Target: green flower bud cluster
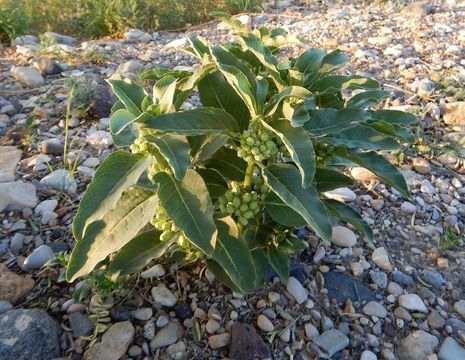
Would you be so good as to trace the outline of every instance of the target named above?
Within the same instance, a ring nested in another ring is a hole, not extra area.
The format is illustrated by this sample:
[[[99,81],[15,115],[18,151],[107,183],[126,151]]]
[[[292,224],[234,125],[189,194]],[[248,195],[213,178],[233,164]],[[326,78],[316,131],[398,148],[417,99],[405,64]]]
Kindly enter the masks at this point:
[[[236,216],[241,224],[245,226],[250,219],[254,218],[256,214],[260,212],[260,202],[261,198],[260,194],[255,191],[247,191],[236,182],[231,182],[231,189],[227,191],[224,195],[219,198],[220,210],[224,213],[231,215]]]
[[[323,166],[328,162],[329,162],[334,155],[334,146],[327,144],[318,144],[315,148],[316,157],[318,166]]]
[[[151,220],[151,224],[158,230],[162,231],[160,238],[161,241],[166,241],[172,238],[173,236],[180,235],[180,230],[169,217],[162,206],[159,204],[156,210],[156,216]]]
[[[240,148],[237,155],[249,163],[255,161],[262,161],[270,158],[278,153],[277,147],[274,141],[274,137],[273,133],[263,128],[255,126],[250,131],[246,130],[242,133],[240,140]]]
[[[156,149],[153,145],[146,141],[144,136],[141,134],[134,142],[134,143],[130,145],[130,148],[133,153],[152,154]]]
[[[296,97],[292,96],[287,99],[287,102],[293,107],[297,106],[303,103],[304,101],[303,99]]]

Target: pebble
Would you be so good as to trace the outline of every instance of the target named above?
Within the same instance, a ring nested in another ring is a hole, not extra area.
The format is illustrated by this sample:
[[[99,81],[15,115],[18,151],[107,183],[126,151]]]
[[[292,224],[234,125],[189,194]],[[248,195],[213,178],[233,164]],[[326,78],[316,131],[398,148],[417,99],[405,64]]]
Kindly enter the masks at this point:
[[[143,334],[144,338],[148,340],[152,340],[154,338],[156,331],[155,323],[153,319],[151,319],[145,323],[143,327]]]
[[[426,306],[421,299],[417,294],[405,294],[400,296],[398,300],[399,304],[399,305],[408,310],[413,311],[418,311],[423,313],[427,313],[428,311],[427,307]]]
[[[439,360],[461,360],[465,359],[465,349],[458,344],[452,337],[447,337],[443,342],[439,350],[438,356]]]
[[[52,258],[54,254],[52,249],[46,245],[42,245],[34,250],[25,260],[23,265],[24,269],[29,270],[35,270],[39,269]]]
[[[225,347],[229,344],[230,340],[230,334],[228,333],[222,333],[224,334],[220,334],[209,336],[208,340],[210,348],[213,349],[217,349]]]
[[[22,210],[26,208],[34,208],[37,203],[36,189],[34,185],[20,181],[0,183],[0,213],[5,210]]]
[[[348,188],[339,188],[337,189],[325,192],[323,194],[326,198],[331,199],[337,200],[343,202],[352,202],[356,199],[356,195],[353,191]]]
[[[388,279],[387,274],[383,272],[374,271],[370,273],[370,276],[372,280],[378,287],[382,289],[386,289],[388,285]]]
[[[299,305],[305,302],[306,301],[308,296],[307,291],[299,281],[295,278],[291,276],[288,280],[286,287],[287,291],[292,295],[295,300]]]
[[[455,312],[457,312],[464,320],[465,318],[465,299],[464,301],[463,299],[456,302],[455,302],[453,307]]]
[[[435,194],[436,191],[434,186],[427,180],[423,180],[421,183],[420,191],[426,194],[431,195]]]
[[[166,273],[162,265],[158,264],[146,270],[141,273],[141,277],[144,279],[147,279],[155,277],[161,277],[165,275]]]
[[[155,303],[156,304],[161,306],[172,307],[177,303],[177,299],[175,295],[163,284],[157,286],[152,288],[151,292],[153,299]]]
[[[422,158],[414,158],[412,161],[414,170],[419,173],[422,174],[426,175],[431,173],[431,168],[427,160],[426,160]]]
[[[169,319],[168,317],[164,315],[160,315],[157,320],[156,324],[158,328],[160,328],[164,327],[169,323]]]
[[[75,180],[73,175],[67,170],[63,169],[59,169],[52,172],[40,180],[40,182],[47,186],[60,191],[68,191],[72,193],[75,193],[77,189],[77,184]]]
[[[438,339],[434,336],[426,332],[421,330],[417,330],[412,333],[402,340],[401,341],[400,346],[397,353],[399,357],[399,360],[425,360],[427,356],[433,354],[435,347],[439,344]]]
[[[364,350],[361,355],[360,360],[377,360],[377,358],[376,354],[371,351],[367,350]]]
[[[129,348],[128,353],[128,355],[132,357],[136,358],[142,354],[142,350],[139,346],[135,345],[133,345]]]
[[[27,67],[22,66],[18,67],[14,67],[12,70],[12,74],[15,79],[24,85],[31,87],[36,87],[41,86],[45,83],[44,79],[38,70],[32,67]]]
[[[158,331],[153,339],[151,340],[150,345],[152,352],[159,348],[167,346],[175,343],[178,339],[182,337],[184,333],[184,330],[182,326],[179,322],[169,322],[169,324]]]
[[[262,331],[266,332],[270,332],[274,330],[274,326],[270,320],[265,316],[261,314],[260,314],[257,319],[257,325]]]
[[[209,334],[213,334],[217,332],[220,328],[220,324],[216,321],[212,319],[209,319],[206,324],[206,329]]]
[[[10,243],[10,249],[13,254],[17,255],[21,250],[24,244],[25,240],[25,235],[24,235],[20,233],[15,233],[15,235],[11,238]]]
[[[58,201],[55,199],[47,199],[49,200],[45,200],[39,203],[34,210],[34,212],[42,215],[43,213],[47,211],[49,212],[53,212],[56,208],[58,205]]]
[[[307,338],[312,339],[317,337],[320,335],[318,329],[311,323],[306,323],[304,327]]]
[[[403,202],[401,206],[401,212],[406,215],[410,215],[416,212],[416,206],[409,202]]]
[[[40,145],[40,149],[41,153],[51,155],[62,155],[64,151],[64,145],[60,140],[53,138],[52,139],[48,139],[41,142]]]
[[[379,318],[385,318],[387,315],[387,311],[384,306],[379,303],[375,301],[369,301],[363,308],[363,312],[365,315],[378,317]]]
[[[433,286],[436,288],[440,289],[445,283],[444,277],[439,273],[438,272],[430,271],[425,271],[422,277],[424,281]]]
[[[337,246],[342,247],[353,247],[356,243],[356,236],[354,232],[346,227],[342,226],[335,226],[332,228],[332,232],[331,243]]]
[[[341,331],[333,329],[326,331],[321,335],[313,339],[313,343],[317,346],[321,356],[325,358],[330,358],[336,353],[346,348],[349,344],[349,340]]]
[[[142,309],[138,309],[131,312],[131,315],[136,319],[141,321],[145,321],[149,320],[152,316],[153,315],[153,311],[152,308],[140,308]]]
[[[385,203],[384,200],[380,199],[375,199],[371,202],[373,210],[379,211],[384,208]]]
[[[81,313],[77,312],[69,315],[69,321],[70,327],[73,331],[73,335],[75,338],[87,336],[91,334],[94,329],[94,323],[85,315]]]
[[[89,350],[87,354],[89,358],[103,360],[114,360],[123,358],[134,337],[135,330],[132,324],[128,321],[115,323],[103,334],[101,343],[94,343]]]
[[[385,248],[384,247],[380,247],[376,249],[375,249],[372,254],[372,259],[378,267],[384,270],[389,272],[393,271],[393,266],[390,260]]]
[[[399,271],[395,271],[392,273],[392,277],[395,282],[408,286],[414,286],[415,284],[415,282],[413,278],[409,275],[402,273],[404,272]]]

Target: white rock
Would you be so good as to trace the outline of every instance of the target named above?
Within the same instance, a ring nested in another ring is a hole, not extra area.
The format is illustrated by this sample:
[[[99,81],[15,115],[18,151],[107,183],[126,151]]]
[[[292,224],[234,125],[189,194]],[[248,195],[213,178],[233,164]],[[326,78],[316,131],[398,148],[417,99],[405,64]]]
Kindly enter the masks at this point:
[[[157,264],[142,272],[141,275],[142,278],[145,279],[156,277],[160,277],[164,276],[166,272],[165,271],[161,264]]]
[[[55,212],[47,210],[42,213],[41,222],[42,225],[46,225],[51,221],[55,219],[57,219],[58,215]]]
[[[25,259],[24,264],[24,269],[29,270],[34,270],[39,269],[48,261],[53,257],[53,250],[49,246],[45,245],[41,245],[40,247],[36,249]]]
[[[326,198],[331,199],[337,200],[343,202],[351,202],[355,200],[356,199],[356,195],[353,191],[348,188],[339,188],[337,189],[325,192],[323,194]]]
[[[128,348],[132,341],[133,340],[135,331],[133,326],[130,321],[126,321],[120,322],[114,324],[103,334],[101,343],[96,343],[89,349],[88,356],[89,359],[109,360],[116,360],[124,358]]]
[[[132,73],[137,71],[143,69],[143,64],[136,60],[130,60],[130,61],[123,63],[119,65],[116,71],[117,74]]]
[[[306,323],[304,327],[307,338],[311,339],[315,338],[320,335],[318,329],[311,323]]]
[[[216,321],[212,319],[209,319],[206,324],[206,329],[209,334],[213,334],[219,330],[220,326],[220,324]]]
[[[402,56],[403,52],[402,50],[392,47],[385,48],[384,55],[388,56],[392,56],[396,58],[398,58]]]
[[[416,212],[416,206],[409,202],[404,202],[403,204],[402,202],[401,209],[400,207],[402,213],[406,215],[410,215]]]
[[[454,303],[454,309],[464,320],[465,318],[465,300],[462,299]]]
[[[187,45],[187,38],[186,37],[182,38],[176,39],[172,41],[165,45],[165,48],[181,48]]]
[[[22,210],[25,208],[33,208],[37,205],[36,189],[34,185],[20,181],[15,182],[0,183],[0,212],[2,212],[6,209],[7,210]]]
[[[379,318],[384,318],[388,315],[387,311],[384,306],[379,303],[375,301],[369,301],[363,308],[363,312],[365,315],[378,317]]]
[[[96,146],[100,148],[106,149],[111,145],[113,144],[112,135],[108,132],[103,130],[99,130],[95,132],[88,136],[86,140],[88,144]]]
[[[378,267],[384,270],[389,272],[393,271],[393,266],[390,260],[385,248],[384,247],[380,247],[376,249],[375,249],[372,254],[372,259]]]
[[[39,203],[34,210],[34,212],[38,214],[42,214],[46,211],[50,211],[51,212],[55,210],[58,204],[58,201],[55,199],[47,199],[49,200],[45,200]]]
[[[372,352],[368,350],[364,350],[361,355],[360,360],[377,360],[377,355]]]
[[[331,243],[340,247],[353,247],[356,243],[356,237],[355,233],[351,230],[343,226],[334,226],[332,229],[332,234]]]
[[[15,173],[17,164],[21,158],[22,151],[13,146],[0,146],[0,182],[9,182],[14,181]]]
[[[40,86],[44,84],[44,79],[40,73],[36,68],[32,67],[27,67],[22,66],[18,67],[14,67],[11,71],[14,79],[27,86],[32,87],[36,87]]]
[[[175,296],[164,284],[161,284],[157,286],[152,288],[151,292],[154,302],[158,305],[169,307],[173,307],[177,302],[177,298]]]
[[[93,168],[97,167],[100,163],[100,160],[96,157],[89,157],[81,164],[86,167]]]
[[[399,304],[399,305],[408,310],[413,311],[418,311],[424,313],[428,313],[428,310],[426,306],[421,299],[417,294],[405,294],[400,296],[398,300]]]
[[[295,278],[291,276],[288,280],[286,287],[287,291],[291,294],[299,305],[305,302],[306,301],[308,296],[307,291],[299,281]]]
[[[272,323],[265,315],[261,314],[257,317],[257,325],[262,331],[266,332],[270,332],[274,330],[274,326]]]
[[[63,169],[58,169],[49,174],[43,178],[40,182],[48,186],[57,190],[64,191],[68,191],[74,193],[77,188],[77,184],[75,180],[73,175],[67,170]]]
[[[182,326],[179,322],[170,322],[169,324],[158,331],[153,339],[151,340],[150,345],[151,349],[153,350],[170,345],[176,342],[180,338],[184,335],[184,330]]]
[[[149,34],[139,29],[130,29],[125,32],[123,37],[125,41],[131,42],[138,41],[143,42],[147,42],[151,40],[152,36]]]
[[[146,307],[147,308],[142,308],[132,311],[131,313],[134,318],[138,320],[145,321],[149,320],[152,316],[153,315],[153,311],[152,308]]]

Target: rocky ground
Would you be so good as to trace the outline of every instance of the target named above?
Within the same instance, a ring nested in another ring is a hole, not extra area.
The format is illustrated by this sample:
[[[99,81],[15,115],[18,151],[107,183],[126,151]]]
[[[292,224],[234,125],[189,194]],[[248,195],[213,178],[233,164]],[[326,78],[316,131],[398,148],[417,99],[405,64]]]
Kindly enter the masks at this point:
[[[400,166],[413,194],[408,200],[366,171],[356,168],[350,172],[359,181],[354,189],[341,189],[336,196],[356,207],[375,231],[374,242],[367,242],[345,227],[336,227],[331,244],[325,244],[303,228],[298,233],[308,241],[309,247],[295,260],[290,281],[283,285],[271,273],[268,285],[253,295],[243,296],[222,287],[203,266],[180,267],[166,260],[124,284],[100,283],[90,295],[72,298],[91,282],[98,283],[98,277],[72,284],[63,281],[63,265],[42,268],[49,259],[73,247],[70,226],[80,199],[100,162],[114,149],[107,127],[109,110],[113,101],[104,80],[115,75],[135,78],[137,73],[156,64],[171,67],[194,67],[195,61],[182,51],[187,36],[200,35],[214,43],[229,37],[228,30],[214,21],[185,33],[147,33],[136,30],[128,31],[124,38],[82,42],[52,33],[40,40],[28,35],[3,48],[0,69],[0,359],[130,359],[250,359],[254,358],[295,359],[342,359],[465,360],[465,248],[463,239],[465,212],[465,1],[422,1],[406,7],[395,1],[368,5],[349,0],[347,5],[321,6],[311,1],[302,6],[287,2],[268,13],[241,16],[243,22],[285,27],[311,47],[339,48],[352,55],[348,71],[368,74],[383,82],[392,95],[383,105],[412,112],[419,118],[413,129],[418,142],[389,157]],[[64,132],[67,96],[76,82],[68,134]],[[195,106],[198,101],[194,95],[185,106]]]

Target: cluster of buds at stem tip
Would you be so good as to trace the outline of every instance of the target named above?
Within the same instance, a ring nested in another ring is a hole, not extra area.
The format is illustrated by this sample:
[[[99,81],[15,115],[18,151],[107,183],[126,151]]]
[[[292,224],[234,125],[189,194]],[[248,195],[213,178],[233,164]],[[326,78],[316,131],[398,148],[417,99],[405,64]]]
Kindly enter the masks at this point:
[[[246,162],[250,163],[254,161],[258,162],[269,159],[277,155],[278,149],[274,140],[274,134],[270,131],[258,125],[259,123],[253,124],[250,129],[243,132],[240,139],[240,148],[237,153],[239,157],[243,158]]]

